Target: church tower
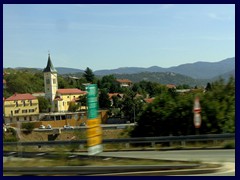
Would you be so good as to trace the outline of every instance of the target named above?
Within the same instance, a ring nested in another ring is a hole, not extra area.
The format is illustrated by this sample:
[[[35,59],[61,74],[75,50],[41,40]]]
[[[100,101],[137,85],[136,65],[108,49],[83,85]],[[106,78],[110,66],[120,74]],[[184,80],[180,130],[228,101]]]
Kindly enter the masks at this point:
[[[51,61],[50,54],[48,54],[48,60],[46,68],[43,71],[44,75],[44,79],[45,95],[46,98],[49,99],[50,102],[52,106],[51,111],[53,112],[55,108],[54,101],[56,94],[56,93],[58,89],[57,72],[53,65]]]

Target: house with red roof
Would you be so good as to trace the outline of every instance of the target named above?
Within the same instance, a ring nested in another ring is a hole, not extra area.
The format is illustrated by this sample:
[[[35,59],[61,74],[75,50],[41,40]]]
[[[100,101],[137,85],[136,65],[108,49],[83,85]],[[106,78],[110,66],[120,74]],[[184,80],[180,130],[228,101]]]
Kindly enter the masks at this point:
[[[55,110],[57,112],[63,112],[68,111],[70,103],[78,103],[80,96],[86,95],[86,91],[83,91],[79,89],[75,88],[70,88],[72,89],[59,89],[57,90],[55,100],[54,98]],[[84,107],[81,107],[81,109],[86,109],[85,105]]]
[[[167,84],[166,87],[170,89],[176,89],[176,85],[172,84]]]
[[[120,84],[120,87],[131,87],[133,83],[132,82],[131,80],[127,79],[119,79],[115,80]]]
[[[11,123],[20,121],[21,122],[25,122],[38,120],[39,114],[39,106],[38,99],[34,96],[28,93],[24,94],[19,94],[15,93],[14,95],[8,98],[4,99],[4,119],[5,123]]]

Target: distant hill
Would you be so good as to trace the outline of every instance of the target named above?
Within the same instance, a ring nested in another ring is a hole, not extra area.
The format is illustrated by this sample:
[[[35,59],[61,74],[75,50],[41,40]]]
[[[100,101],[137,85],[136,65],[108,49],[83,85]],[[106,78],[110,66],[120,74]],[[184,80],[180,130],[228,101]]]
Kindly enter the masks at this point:
[[[56,67],[57,72],[60,74],[68,74],[83,73],[84,71],[84,70],[73,68],[58,67]]]
[[[180,85],[185,84],[189,85],[193,87],[197,85],[198,86],[205,86],[209,80],[205,79],[194,79],[188,76],[183,75],[171,72],[140,72],[142,73],[130,74],[114,74],[115,77],[121,79],[128,79],[132,81],[132,82],[147,81],[156,82],[162,84],[171,84]]]
[[[133,74],[143,72],[171,72],[180,74],[192,77],[192,78],[201,79],[210,79],[220,75],[224,73],[226,73],[234,69],[235,69],[235,59],[234,57],[232,58],[224,59],[224,60],[217,62],[200,62],[184,64],[181,65],[168,68],[164,68],[156,66],[148,67],[150,68],[129,67],[115,69],[109,70],[102,70],[94,71],[95,74],[100,76],[112,74]]]
[[[157,66],[153,66],[148,68],[134,67],[124,67],[115,69],[101,70],[94,71],[94,74],[98,76],[102,76],[111,74],[115,74],[115,75],[120,77],[120,75],[121,75],[125,77],[127,73],[130,78],[133,73],[135,77],[138,72],[142,75],[145,73],[153,73],[153,74],[152,74],[148,76],[153,76],[154,82],[155,80],[157,81],[155,76],[163,76],[159,74],[158,75],[154,75],[154,72],[162,72],[160,73],[167,72],[173,72],[171,73],[179,74],[190,77],[194,79],[215,79],[219,77],[220,76],[224,78],[228,78],[230,73],[232,75],[234,71],[235,73],[235,57],[231,58],[229,58],[222,60],[218,62],[200,62],[183,64],[181,65],[168,68],[164,68]],[[84,72],[84,70],[74,68],[56,67],[58,74],[75,74],[82,75],[80,74]],[[39,72],[43,70],[44,69],[36,68],[26,68],[22,67],[20,68],[16,68],[14,69],[32,71],[34,72],[39,71]],[[144,77],[148,79],[151,77]]]
[[[82,70],[74,68],[57,67],[56,67],[56,69],[58,73],[59,74],[63,75],[64,74],[71,74],[82,73],[85,71],[83,70]],[[14,70],[26,71],[31,72],[41,72],[44,70],[41,68],[30,68],[22,67],[19,67],[15,68],[2,68],[9,71]]]
[[[208,79],[213,78],[220,75],[228,72],[234,69],[235,69],[235,58],[229,58],[218,62],[198,62],[189,64],[185,64],[178,66],[169,68],[169,72],[170,71],[177,73],[178,73],[189,76],[193,78]]]
[[[226,73],[221,74],[211,79],[213,81],[218,80],[216,79],[222,78],[227,81],[229,78],[230,76],[231,78],[231,76],[235,78],[235,69]]]

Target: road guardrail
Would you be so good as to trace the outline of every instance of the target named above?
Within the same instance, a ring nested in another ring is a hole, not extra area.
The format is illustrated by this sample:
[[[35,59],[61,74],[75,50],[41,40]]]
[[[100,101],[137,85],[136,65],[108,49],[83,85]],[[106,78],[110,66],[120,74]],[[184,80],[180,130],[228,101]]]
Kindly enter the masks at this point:
[[[177,136],[170,136],[150,137],[129,138],[109,139],[103,139],[102,144],[108,144],[125,143],[129,144],[144,143],[150,143],[153,145],[156,143],[161,143],[170,142],[168,143],[177,142],[188,142],[207,141],[228,140],[234,140],[235,138],[235,134],[230,133],[232,134],[213,134],[197,135]],[[63,145],[80,144],[78,145],[84,144],[82,145],[87,144],[87,139],[82,139],[84,140],[78,140],[58,141],[42,141],[22,142],[4,142],[3,145],[6,146],[42,146],[47,145],[45,146]]]

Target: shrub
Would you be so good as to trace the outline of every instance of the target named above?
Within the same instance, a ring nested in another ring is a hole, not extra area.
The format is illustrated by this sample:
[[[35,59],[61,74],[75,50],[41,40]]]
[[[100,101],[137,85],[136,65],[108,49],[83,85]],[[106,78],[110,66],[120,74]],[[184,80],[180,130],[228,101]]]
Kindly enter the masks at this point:
[[[235,147],[235,142],[233,141],[229,141],[231,142],[226,142],[223,147],[225,149],[234,149]]]
[[[31,133],[34,128],[34,123],[23,123],[22,125],[22,129],[24,129],[28,132],[26,133]]]

